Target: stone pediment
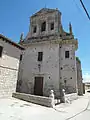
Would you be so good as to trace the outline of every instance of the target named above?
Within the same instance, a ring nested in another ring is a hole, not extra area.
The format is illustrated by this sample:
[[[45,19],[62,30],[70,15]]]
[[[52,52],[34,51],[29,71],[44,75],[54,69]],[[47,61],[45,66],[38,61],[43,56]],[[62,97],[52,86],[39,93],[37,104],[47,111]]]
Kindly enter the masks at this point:
[[[37,16],[39,16],[47,13],[51,13],[59,10],[55,9],[42,8],[42,9],[33,15],[32,16],[32,17]]]

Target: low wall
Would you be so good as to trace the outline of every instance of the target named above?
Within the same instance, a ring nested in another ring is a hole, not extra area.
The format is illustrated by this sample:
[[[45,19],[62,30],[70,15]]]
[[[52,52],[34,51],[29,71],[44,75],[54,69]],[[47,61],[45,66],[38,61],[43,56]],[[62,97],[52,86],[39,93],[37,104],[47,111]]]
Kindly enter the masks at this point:
[[[74,93],[70,94],[65,94],[65,101],[69,100],[70,101],[76,100],[78,97],[77,93]]]
[[[13,97],[23,100],[37,104],[49,107],[53,107],[52,104],[52,99],[48,97],[38,96],[29,94],[21,93],[15,92],[17,93],[13,93],[12,96]]]

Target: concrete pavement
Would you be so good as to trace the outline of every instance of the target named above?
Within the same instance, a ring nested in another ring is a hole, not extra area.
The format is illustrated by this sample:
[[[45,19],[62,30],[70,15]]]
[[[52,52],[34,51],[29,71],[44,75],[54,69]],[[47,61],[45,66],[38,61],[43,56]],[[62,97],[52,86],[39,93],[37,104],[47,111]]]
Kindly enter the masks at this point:
[[[69,118],[73,118],[79,114],[83,112],[87,109],[89,102],[90,102],[89,99],[90,94],[88,93],[87,93],[83,96],[79,96],[77,100],[75,100],[70,104],[65,104],[67,105],[63,104],[59,105],[54,108],[58,111],[60,111],[58,110],[62,111],[66,112],[65,117],[66,120],[71,119]],[[62,108],[62,106],[63,106],[63,107]],[[59,108],[60,109],[58,109],[58,108]]]
[[[89,97],[90,95],[88,94],[85,95],[81,97],[78,98],[80,99],[75,100],[70,104],[61,104],[54,107],[56,108],[50,108],[34,104],[20,100],[14,98],[4,99],[0,99],[0,120],[31,120],[29,119],[34,120],[51,120],[49,119],[56,120],[67,120],[72,119],[72,120],[81,113],[86,110],[87,107],[89,102]],[[90,115],[90,110],[89,113]]]
[[[85,110],[81,112],[77,115],[71,118],[70,120],[90,120],[90,96],[89,98],[89,102],[86,109]]]

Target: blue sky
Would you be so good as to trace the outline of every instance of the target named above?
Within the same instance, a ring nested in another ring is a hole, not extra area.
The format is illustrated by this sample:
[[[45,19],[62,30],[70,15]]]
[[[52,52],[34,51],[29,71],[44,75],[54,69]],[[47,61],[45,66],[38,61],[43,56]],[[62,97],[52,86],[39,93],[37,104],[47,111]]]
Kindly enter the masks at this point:
[[[79,1],[80,0],[0,0],[0,33],[12,39],[13,41],[18,42],[20,37],[21,32],[24,32],[24,35],[25,37],[29,30],[29,19],[32,14],[36,12],[42,8],[46,6],[48,8],[58,8],[62,13],[62,23],[65,30],[68,31],[68,26],[69,22],[71,22],[73,27],[73,32],[75,36],[75,38],[78,38],[79,46],[78,51],[77,49],[76,55],[79,56],[82,64],[83,76],[84,77],[88,76],[88,79],[90,79],[90,46],[89,48],[90,40],[90,32],[89,34],[90,28],[90,22],[87,17]],[[90,1],[83,0],[84,3],[89,13],[90,13]]]

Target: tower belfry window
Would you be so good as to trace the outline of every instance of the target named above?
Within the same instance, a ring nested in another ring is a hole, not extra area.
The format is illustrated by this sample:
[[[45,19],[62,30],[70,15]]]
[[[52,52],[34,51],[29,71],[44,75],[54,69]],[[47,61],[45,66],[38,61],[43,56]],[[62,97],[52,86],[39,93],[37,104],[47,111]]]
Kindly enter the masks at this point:
[[[46,29],[46,22],[43,22],[41,25],[41,32],[45,31]]]
[[[3,48],[4,47],[0,46],[0,57],[2,57],[2,54]]]
[[[54,30],[54,22],[52,22],[50,28],[51,26],[51,30]]]
[[[36,33],[37,29],[37,26],[34,26],[33,31],[33,33]]]

